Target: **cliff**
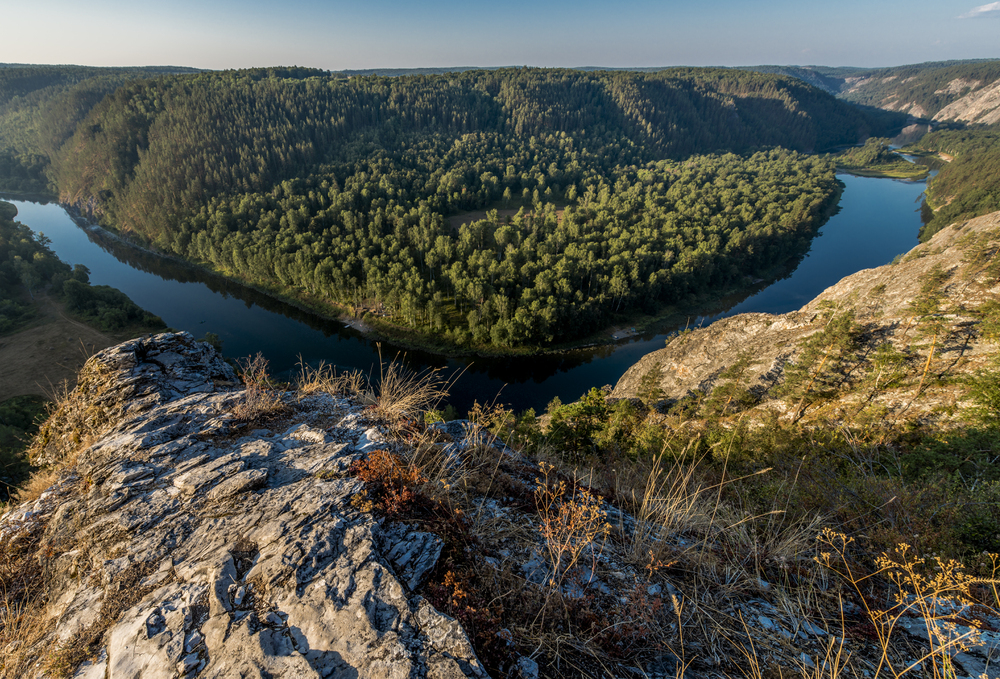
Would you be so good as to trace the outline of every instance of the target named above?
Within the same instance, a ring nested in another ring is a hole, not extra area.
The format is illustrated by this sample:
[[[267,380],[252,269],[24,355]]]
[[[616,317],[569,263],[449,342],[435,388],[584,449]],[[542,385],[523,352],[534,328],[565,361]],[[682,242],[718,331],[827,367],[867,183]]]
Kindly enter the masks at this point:
[[[886,417],[948,422],[963,406],[963,390],[953,377],[971,374],[985,366],[996,347],[979,332],[984,309],[1000,297],[1000,288],[996,276],[1000,235],[1000,213],[993,213],[948,227],[892,264],[857,272],[830,287],[801,309],[782,315],[755,313],[735,315],[669,340],[665,348],[649,353],[627,371],[613,388],[612,397],[633,398],[639,395],[643,376],[660,367],[659,385],[666,399],[677,400],[689,395],[706,394],[722,382],[721,374],[742,359],[749,360],[741,380],[762,402],[761,408],[776,409],[789,418],[796,414],[793,401],[781,397],[781,387],[787,367],[801,358],[806,343],[826,329],[833,317],[849,314],[855,323],[856,360],[843,365],[839,392],[818,411],[826,418],[848,418],[866,398],[879,405]],[[909,374],[874,392],[860,388],[878,345],[889,343]],[[934,297],[933,308],[921,308],[921,301]],[[919,384],[922,397],[914,399]]]
[[[397,535],[351,504],[362,483],[345,472],[378,436],[363,426],[362,406],[321,393],[287,404],[285,419],[250,432],[235,415],[248,398],[229,366],[210,347],[182,334],[166,334],[121,344],[96,355],[85,365],[77,388],[44,429],[34,449],[36,462],[56,463],[66,455],[78,455],[70,470],[34,502],[11,510],[0,519],[0,537],[8,560],[29,549],[44,571],[45,613],[39,618],[27,675],[98,677],[256,676],[261,677],[475,677],[484,675],[462,628],[411,591],[440,554],[440,539],[415,530]]]
[[[974,90],[967,93],[938,111],[932,118],[936,121],[956,121],[974,124],[991,125],[1000,122],[1000,79],[985,85],[979,82],[969,83],[958,79],[949,83],[948,91],[964,91],[968,86]]]

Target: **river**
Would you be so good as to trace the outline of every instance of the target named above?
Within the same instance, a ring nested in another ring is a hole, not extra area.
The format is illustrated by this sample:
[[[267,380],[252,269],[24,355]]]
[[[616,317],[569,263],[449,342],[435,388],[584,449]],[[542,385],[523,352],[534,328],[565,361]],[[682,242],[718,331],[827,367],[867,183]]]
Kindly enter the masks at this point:
[[[6,198],[18,208],[18,220],[51,239],[51,247],[62,260],[89,267],[92,284],[115,286],[144,308],[161,317],[172,328],[189,331],[198,338],[211,331],[221,336],[225,355],[238,358],[260,352],[269,360],[273,373],[284,378],[296,373],[299,359],[316,366],[321,360],[342,370],[378,371],[379,350],[371,339],[337,321],[323,319],[212,274],[129,247],[93,228],[80,228],[60,206]],[[728,301],[690,320],[692,325],[703,325],[717,318],[743,312],[783,313],[799,308],[841,278],[862,269],[882,265],[915,246],[921,225],[920,202],[926,183],[839,175],[845,186],[837,211],[820,230],[808,253],[787,277]],[[451,388],[450,402],[462,412],[475,401],[507,403],[517,410],[532,408],[540,412],[553,397],[572,402],[591,387],[612,384],[644,354],[664,346],[665,339],[678,328],[667,327],[611,345],[532,357],[447,359],[423,352],[409,351],[402,358],[412,369],[443,368],[449,374],[461,373]],[[404,352],[384,343],[380,355],[386,361]]]

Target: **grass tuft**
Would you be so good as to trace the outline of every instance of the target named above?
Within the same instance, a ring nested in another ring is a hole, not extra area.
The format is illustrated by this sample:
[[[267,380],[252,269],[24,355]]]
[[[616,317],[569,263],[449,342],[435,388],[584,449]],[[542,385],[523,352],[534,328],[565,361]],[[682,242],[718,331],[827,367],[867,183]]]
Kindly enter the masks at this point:
[[[284,410],[283,391],[278,389],[268,374],[268,362],[259,351],[255,356],[239,360],[240,376],[244,383],[244,390],[239,400],[233,410],[233,415],[237,420],[245,422],[255,422],[277,414]]]

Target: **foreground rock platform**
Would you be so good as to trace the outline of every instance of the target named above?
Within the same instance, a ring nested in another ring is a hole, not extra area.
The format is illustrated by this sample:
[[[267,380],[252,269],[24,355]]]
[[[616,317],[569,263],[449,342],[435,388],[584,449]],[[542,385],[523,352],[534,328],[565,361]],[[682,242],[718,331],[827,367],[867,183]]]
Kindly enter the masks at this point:
[[[92,356],[81,378],[85,404],[100,416],[91,441],[84,439],[74,471],[32,504],[20,506],[0,518],[0,537],[40,532],[49,571],[48,611],[53,629],[39,647],[39,674],[46,674],[44,658],[85,646],[87,661],[73,670],[77,677],[486,677],[461,626],[410,591],[433,565],[441,546],[429,534],[390,527],[350,504],[361,483],[345,473],[371,442],[360,405],[325,394],[286,398],[284,413],[253,432],[231,414],[246,395],[215,351],[184,333],[168,333],[119,345]],[[56,457],[69,446],[70,426],[52,427],[43,454]]]

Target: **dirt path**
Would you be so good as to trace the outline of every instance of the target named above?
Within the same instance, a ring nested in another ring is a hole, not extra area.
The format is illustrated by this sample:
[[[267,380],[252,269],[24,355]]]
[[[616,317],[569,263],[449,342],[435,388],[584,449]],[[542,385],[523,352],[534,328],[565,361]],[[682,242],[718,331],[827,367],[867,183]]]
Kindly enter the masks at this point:
[[[90,355],[119,341],[88,326],[67,317],[58,303],[48,298],[39,298],[40,317],[30,327],[11,335],[0,336],[0,401],[19,395],[36,394],[51,397],[61,383],[66,380],[73,387],[79,369]]]

